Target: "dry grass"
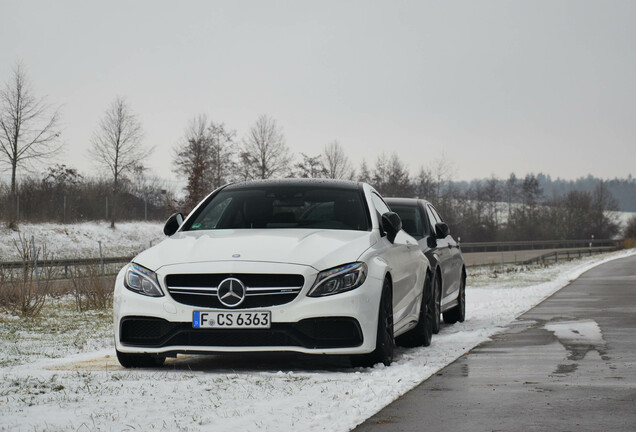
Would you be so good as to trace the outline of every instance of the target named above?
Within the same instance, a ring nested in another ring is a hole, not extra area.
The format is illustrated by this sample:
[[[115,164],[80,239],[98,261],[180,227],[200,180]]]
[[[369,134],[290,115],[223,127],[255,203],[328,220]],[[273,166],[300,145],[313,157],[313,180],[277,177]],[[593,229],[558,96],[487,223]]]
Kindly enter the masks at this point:
[[[24,317],[31,317],[36,316],[40,313],[50,289],[52,281],[56,276],[57,268],[50,265],[49,255],[45,246],[36,249],[24,236],[20,235],[14,242],[22,264],[19,269],[0,269],[0,305],[12,313]]]
[[[21,266],[17,268],[0,268],[0,308],[13,315],[17,315],[21,317],[37,317],[41,312],[48,297],[58,297],[72,293],[78,311],[107,309],[112,307],[113,288],[115,276],[111,275],[104,275],[101,266],[97,265],[76,267],[69,268],[65,278],[64,273],[60,267],[53,266],[45,245],[37,248],[21,234],[14,244],[20,258]]]
[[[77,310],[82,311],[94,309],[106,309],[112,307],[113,291],[115,276],[109,275],[102,275],[101,268],[99,265],[86,266],[73,268],[69,271],[72,293],[75,299]]]
[[[624,249],[627,249],[636,248],[636,238],[628,238],[623,240],[623,244],[622,245]]]

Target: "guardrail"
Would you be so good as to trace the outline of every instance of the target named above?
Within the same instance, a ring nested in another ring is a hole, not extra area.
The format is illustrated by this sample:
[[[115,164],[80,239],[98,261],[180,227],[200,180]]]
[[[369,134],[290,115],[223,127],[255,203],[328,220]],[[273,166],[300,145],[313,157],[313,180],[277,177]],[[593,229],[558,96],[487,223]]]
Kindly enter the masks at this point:
[[[616,249],[612,247],[599,247],[597,248],[587,248],[575,250],[571,250],[555,251],[544,254],[522,262],[523,265],[528,265],[541,263],[543,264],[560,262],[558,260],[570,260],[574,258],[580,258],[586,256],[590,256],[594,254],[598,254],[612,251]]]
[[[494,252],[524,250],[547,249],[556,249],[602,247],[617,247],[621,244],[621,240],[605,239],[583,239],[579,240],[552,240],[530,241],[485,242],[464,242],[460,243],[461,249],[463,253],[474,252]]]
[[[64,278],[68,277],[68,273],[69,267],[99,265],[102,267],[102,274],[114,274],[105,272],[105,266],[109,264],[125,264],[131,261],[133,257],[103,257],[105,258],[63,259],[43,260],[36,263],[32,261],[20,261],[0,262],[0,269],[21,269],[26,267],[30,268],[37,264],[37,267],[43,268],[46,267],[64,267]]]
[[[486,242],[460,243],[462,253],[489,252],[499,252],[546,249],[576,249],[580,252],[573,250],[560,252],[554,259],[571,255],[583,253],[593,249],[595,251],[600,250],[607,251],[617,249],[622,241],[619,240],[602,239],[598,240],[564,240],[530,241]],[[69,267],[77,266],[102,265],[102,273],[104,273],[104,266],[110,264],[125,264],[131,261],[133,256],[120,257],[57,259],[42,261],[37,263],[38,267],[64,267],[64,276],[67,277]],[[9,269],[20,269],[26,266],[33,266],[33,262],[11,261],[7,262],[0,262],[0,268]],[[537,257],[524,261],[517,261],[516,256],[513,262],[526,264],[542,258]],[[553,256],[556,252],[552,251],[545,257]],[[502,263],[499,259],[492,263]]]
[[[64,267],[86,265],[106,264],[127,263],[131,261],[133,257],[106,257],[102,258],[72,259],[58,259],[39,261],[38,266],[57,267]],[[34,265],[31,261],[26,262],[20,261],[12,261],[10,262],[0,262],[0,268],[13,269],[17,269],[22,268],[26,265]]]

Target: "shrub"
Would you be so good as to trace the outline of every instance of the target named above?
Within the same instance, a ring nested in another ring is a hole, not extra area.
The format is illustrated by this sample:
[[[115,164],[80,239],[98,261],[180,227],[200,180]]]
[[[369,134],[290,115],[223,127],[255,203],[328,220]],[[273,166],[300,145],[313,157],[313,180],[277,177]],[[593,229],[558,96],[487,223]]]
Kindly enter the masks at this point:
[[[623,232],[623,238],[626,239],[636,239],[636,215],[634,216],[633,216],[628,220]]]
[[[10,311],[23,317],[35,317],[40,313],[57,272],[56,268],[52,266],[45,246],[35,249],[24,236],[20,235],[14,243],[19,255],[21,264],[20,268],[16,269],[5,268],[0,270],[0,305]]]
[[[103,276],[99,265],[86,265],[88,266],[77,267],[69,269],[69,275],[72,285],[72,290],[78,311],[83,311],[91,309],[106,309],[112,307],[113,293],[113,289],[115,276]]]

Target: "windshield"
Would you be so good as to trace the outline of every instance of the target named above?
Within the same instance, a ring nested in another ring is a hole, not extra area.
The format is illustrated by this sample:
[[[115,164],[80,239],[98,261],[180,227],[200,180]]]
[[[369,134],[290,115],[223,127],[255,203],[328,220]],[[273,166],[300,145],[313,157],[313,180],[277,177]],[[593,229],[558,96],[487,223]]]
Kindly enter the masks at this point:
[[[277,185],[275,186],[256,186],[249,188],[224,189],[214,196],[206,205],[199,209],[192,220],[184,227],[183,231],[226,229],[283,228],[301,228],[355,230],[369,230],[370,225],[368,213],[362,199],[362,192],[355,189],[330,188],[312,185],[301,186]]]

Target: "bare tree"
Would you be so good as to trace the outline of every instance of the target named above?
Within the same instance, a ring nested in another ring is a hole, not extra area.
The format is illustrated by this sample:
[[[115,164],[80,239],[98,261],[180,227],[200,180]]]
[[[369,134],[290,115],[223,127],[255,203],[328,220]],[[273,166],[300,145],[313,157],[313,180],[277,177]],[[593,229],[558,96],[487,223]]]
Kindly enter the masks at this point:
[[[174,150],[174,171],[187,177],[186,193],[185,204],[188,209],[192,209],[210,190],[211,185],[212,157],[212,153],[207,130],[207,119],[203,114],[193,118],[186,129],[183,143]]]
[[[381,153],[376,159],[376,162],[372,172],[372,176],[371,180],[374,187],[382,194],[384,194],[384,185],[388,183],[389,169],[389,161],[385,153]]]
[[[142,160],[150,154],[153,148],[145,148],[140,144],[143,137],[143,129],[137,117],[131,110],[125,98],[117,97],[106,111],[93,135],[90,155],[98,165],[108,170],[112,176],[111,220],[111,228],[115,227],[117,208],[117,198],[122,177],[142,162]]]
[[[37,98],[33,95],[31,86],[21,65],[19,63],[14,69],[11,77],[0,92],[0,161],[9,165],[11,170],[10,199],[8,224],[9,228],[16,228],[17,224],[16,215],[16,175],[18,168],[30,161],[41,160],[54,154],[61,148],[61,144],[58,140],[60,133],[57,127],[59,113],[48,106],[43,98]]]
[[[453,163],[447,159],[447,158],[443,153],[440,158],[436,161],[432,169],[434,179],[436,188],[436,194],[435,199],[438,206],[443,199],[443,187],[445,182],[449,182],[452,177],[453,177],[454,171]]]
[[[487,212],[486,217],[488,223],[492,228],[492,232],[496,233],[499,228],[499,218],[498,203],[502,200],[503,194],[499,181],[493,174],[492,177],[486,180],[483,189],[483,199],[486,203],[486,208]]]
[[[214,189],[226,183],[229,179],[228,175],[234,162],[232,145],[236,132],[227,130],[224,124],[217,124],[208,121],[205,115],[199,115],[192,120],[186,130],[184,141],[174,150],[174,171],[187,177],[186,195],[186,206],[191,209],[206,195]]]
[[[508,221],[511,217],[512,213],[512,204],[518,197],[519,189],[519,185],[518,180],[515,174],[511,173],[505,183],[504,188],[504,193],[507,204],[508,212]]]
[[[636,215],[633,215],[626,223],[623,232],[623,238],[626,239],[631,239],[636,240]]]
[[[363,159],[363,160],[360,167],[360,172],[358,176],[358,181],[367,183],[371,183],[371,175],[370,171],[366,162],[367,161]]]
[[[290,168],[292,158],[289,150],[286,144],[282,130],[277,124],[275,120],[266,115],[261,115],[251,129],[243,142],[243,148],[241,154],[241,169],[246,179],[266,179],[286,174]]]
[[[599,183],[595,188],[592,195],[592,214],[593,214],[591,226],[593,230],[593,234],[597,236],[596,238],[611,238],[617,234],[620,230],[620,225],[615,212],[618,210],[618,202],[609,189],[606,182],[601,179]]]
[[[388,159],[384,153],[377,158],[373,176],[374,187],[385,196],[394,197],[402,196],[407,197],[413,195],[413,187],[410,181],[408,169],[404,165],[396,153],[393,153]]]
[[[253,161],[251,155],[246,151],[244,150],[239,153],[238,157],[237,168],[237,179],[240,181],[247,181],[254,178],[253,175]]]
[[[347,156],[338,141],[333,141],[326,145],[324,151],[324,164],[327,171],[327,178],[340,179],[353,180],[355,176],[355,173]]]
[[[436,191],[432,173],[428,170],[421,166],[418,174],[415,180],[414,191],[416,196],[421,198],[428,199],[433,196]]]
[[[211,183],[213,190],[219,187],[236,177],[230,175],[231,169],[235,165],[234,158],[235,153],[234,148],[236,131],[227,129],[223,123],[217,124],[211,121],[208,129],[211,145],[211,156],[212,160],[211,171]]]
[[[323,164],[321,155],[319,155],[312,157],[305,154],[301,152],[302,161],[295,165],[296,169],[295,176],[302,178],[323,178],[327,176],[327,170]]]

